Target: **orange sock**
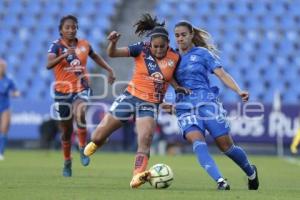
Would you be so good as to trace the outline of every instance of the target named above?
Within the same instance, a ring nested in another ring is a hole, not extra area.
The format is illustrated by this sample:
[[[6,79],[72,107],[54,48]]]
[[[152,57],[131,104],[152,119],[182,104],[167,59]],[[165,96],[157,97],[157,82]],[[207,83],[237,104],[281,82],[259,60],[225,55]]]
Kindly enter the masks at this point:
[[[87,139],[87,132],[86,128],[78,128],[77,132],[78,140],[79,147],[82,148],[86,145]]]
[[[139,153],[139,151],[136,155],[135,160],[135,167],[133,173],[133,175],[135,175],[146,170],[148,163],[148,159],[149,159],[147,154],[143,153]]]
[[[69,141],[62,141],[62,145],[64,157],[64,160],[71,160],[71,142]]]

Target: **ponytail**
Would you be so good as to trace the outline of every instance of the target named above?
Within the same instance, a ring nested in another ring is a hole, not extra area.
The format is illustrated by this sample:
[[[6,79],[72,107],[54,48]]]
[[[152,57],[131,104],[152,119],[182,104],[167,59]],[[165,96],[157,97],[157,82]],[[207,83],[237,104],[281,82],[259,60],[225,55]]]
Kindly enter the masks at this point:
[[[162,36],[167,38],[167,40],[169,40],[169,36],[168,31],[164,28],[165,24],[165,22],[159,23],[157,19],[157,17],[152,18],[152,16],[148,13],[144,14],[143,13],[142,17],[139,21],[134,24],[134,27],[136,27],[135,34],[139,35],[137,36],[142,36],[146,33],[147,33],[147,37],[151,37]]]

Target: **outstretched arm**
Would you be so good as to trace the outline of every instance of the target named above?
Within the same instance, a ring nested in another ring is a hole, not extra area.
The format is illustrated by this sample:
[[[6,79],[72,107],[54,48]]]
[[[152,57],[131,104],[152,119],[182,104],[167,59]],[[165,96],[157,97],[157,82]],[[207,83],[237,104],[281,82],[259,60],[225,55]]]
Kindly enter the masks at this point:
[[[129,51],[127,47],[123,47],[117,48],[117,46],[116,45],[121,35],[117,32],[116,31],[112,31],[108,36],[107,38],[109,41],[109,43],[107,49],[107,54],[111,57],[129,57]]]
[[[223,83],[228,87],[237,93],[241,98],[243,102],[244,102],[248,101],[249,97],[249,93],[246,91],[241,90],[237,83],[234,80],[227,72],[225,72],[223,68],[216,68],[214,71],[214,72]]]
[[[102,57],[94,52],[89,56],[96,62],[96,63],[108,72],[108,82],[112,85],[115,80],[116,79],[112,68],[111,67]]]

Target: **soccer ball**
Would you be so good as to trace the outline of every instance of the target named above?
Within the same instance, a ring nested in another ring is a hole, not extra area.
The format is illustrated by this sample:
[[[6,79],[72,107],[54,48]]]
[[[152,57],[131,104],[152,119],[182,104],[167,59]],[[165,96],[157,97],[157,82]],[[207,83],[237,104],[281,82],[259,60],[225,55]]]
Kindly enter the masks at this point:
[[[150,181],[149,180],[150,185],[157,189],[168,188],[171,184],[174,178],[174,175],[171,169],[168,165],[159,163],[161,164],[156,164],[149,169],[149,170],[151,174]]]

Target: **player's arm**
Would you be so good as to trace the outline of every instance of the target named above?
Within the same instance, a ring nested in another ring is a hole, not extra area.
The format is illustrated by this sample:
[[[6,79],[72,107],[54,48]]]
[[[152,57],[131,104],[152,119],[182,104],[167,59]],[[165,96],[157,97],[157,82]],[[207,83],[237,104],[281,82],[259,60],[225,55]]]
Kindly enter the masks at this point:
[[[93,51],[90,55],[91,58],[100,66],[108,72],[108,82],[112,85],[115,80],[116,79],[112,68],[102,57],[94,52]]]
[[[241,97],[243,102],[244,102],[248,101],[249,97],[249,93],[246,91],[241,90],[240,88],[233,78],[221,67],[222,68],[217,68],[213,71],[220,80],[228,87],[234,91]]]
[[[48,53],[47,69],[51,69],[55,66],[60,62],[62,62],[60,61],[68,56],[68,55],[69,54],[65,53],[59,56],[55,56],[57,55],[53,53]]]
[[[191,90],[187,88],[180,86],[177,82],[174,77],[169,81],[169,85],[170,83],[174,89],[176,93],[180,93],[189,94],[191,93]]]
[[[117,43],[121,35],[117,32],[116,31],[112,31],[108,36],[107,38],[109,41],[109,43],[107,49],[107,54],[111,57],[130,57],[128,47],[117,47]]]

